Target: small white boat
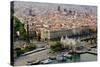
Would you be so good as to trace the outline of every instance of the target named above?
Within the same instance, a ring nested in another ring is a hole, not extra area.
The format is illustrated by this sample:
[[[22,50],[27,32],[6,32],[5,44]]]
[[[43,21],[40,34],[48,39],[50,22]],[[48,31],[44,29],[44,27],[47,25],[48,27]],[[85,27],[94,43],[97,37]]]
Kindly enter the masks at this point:
[[[67,53],[65,53],[64,56],[70,58],[73,56]]]
[[[68,53],[67,57],[70,58],[73,56],[69,54]]]
[[[52,60],[48,59],[41,61],[41,63],[46,64],[48,64],[52,62]]]
[[[57,56],[56,59],[58,61],[62,61],[66,60],[64,56]]]

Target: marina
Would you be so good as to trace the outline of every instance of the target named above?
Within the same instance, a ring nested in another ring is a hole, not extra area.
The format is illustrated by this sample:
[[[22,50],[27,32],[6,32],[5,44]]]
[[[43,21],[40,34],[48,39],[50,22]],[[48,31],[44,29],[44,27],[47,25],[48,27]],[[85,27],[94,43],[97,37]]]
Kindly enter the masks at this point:
[[[79,51],[75,52],[77,53],[71,54],[67,52],[63,52],[52,56],[48,56],[48,49],[42,51],[36,52],[36,56],[35,53],[31,53],[24,56],[21,56],[20,58],[16,60],[15,64],[21,65],[26,64],[26,65],[30,65],[45,64],[50,64],[63,63],[78,62],[82,62],[86,61],[84,62],[92,61],[96,61],[97,59],[97,53],[96,48],[92,48],[91,51],[86,51],[88,52],[84,51],[84,52],[81,51],[77,52]],[[34,55],[34,59],[33,57]],[[20,60],[20,64],[19,63]],[[42,57],[39,57],[40,56]]]

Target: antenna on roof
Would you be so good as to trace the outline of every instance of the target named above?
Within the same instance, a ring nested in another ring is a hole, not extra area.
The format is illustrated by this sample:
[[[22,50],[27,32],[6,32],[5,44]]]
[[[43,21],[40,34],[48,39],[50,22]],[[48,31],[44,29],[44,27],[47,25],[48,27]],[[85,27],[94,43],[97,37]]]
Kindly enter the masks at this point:
[[[58,6],[58,11],[60,11],[60,6]]]
[[[36,15],[32,13],[32,9],[33,8],[29,9],[29,15],[32,16],[36,16]]]

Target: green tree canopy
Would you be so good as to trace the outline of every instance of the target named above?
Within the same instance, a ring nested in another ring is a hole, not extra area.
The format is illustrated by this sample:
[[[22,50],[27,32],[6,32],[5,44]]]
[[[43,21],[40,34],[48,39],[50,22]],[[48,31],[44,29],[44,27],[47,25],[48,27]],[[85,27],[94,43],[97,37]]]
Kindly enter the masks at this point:
[[[16,32],[19,31],[20,35],[20,37],[25,38],[26,36],[26,32],[24,26],[24,24],[15,16],[14,15],[13,25],[14,35],[16,36],[17,35]]]
[[[56,52],[59,51],[63,50],[62,49],[62,44],[58,41],[56,42],[55,43],[50,45],[50,49]]]

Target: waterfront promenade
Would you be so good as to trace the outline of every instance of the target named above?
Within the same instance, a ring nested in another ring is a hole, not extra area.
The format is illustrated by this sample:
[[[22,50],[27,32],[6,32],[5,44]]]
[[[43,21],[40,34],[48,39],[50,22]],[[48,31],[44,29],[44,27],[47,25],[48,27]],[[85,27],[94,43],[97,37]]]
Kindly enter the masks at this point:
[[[35,53],[28,54],[24,56],[18,57],[20,58],[15,59],[14,65],[16,66],[27,65],[29,61],[34,61],[46,59],[48,58],[48,55],[49,49],[45,49],[47,50],[43,50]]]

